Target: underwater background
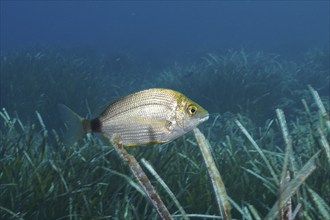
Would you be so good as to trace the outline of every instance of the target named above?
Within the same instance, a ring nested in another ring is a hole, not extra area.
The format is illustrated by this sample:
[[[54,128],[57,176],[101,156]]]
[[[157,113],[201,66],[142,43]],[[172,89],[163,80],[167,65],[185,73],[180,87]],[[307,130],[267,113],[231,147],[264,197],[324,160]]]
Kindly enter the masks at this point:
[[[1,90],[0,99],[0,219],[159,219],[157,212],[146,196],[128,167],[111,145],[107,146],[98,136],[88,135],[79,143],[69,146],[63,141],[66,130],[57,108],[58,104],[65,104],[82,116],[92,118],[98,115],[104,106],[118,98],[143,89],[155,87],[168,88],[180,91],[209,111],[210,119],[198,127],[207,139],[228,196],[231,219],[330,219],[330,127],[329,110],[330,106],[329,35],[329,1],[80,1],[0,1],[0,18]],[[147,159],[159,176],[155,175],[142,165],[147,175],[174,219],[230,219],[221,214],[208,171],[194,135],[190,132],[170,143],[126,148],[140,162]],[[280,109],[284,112],[286,123],[283,127],[283,118]],[[164,189],[161,180],[169,187]]]

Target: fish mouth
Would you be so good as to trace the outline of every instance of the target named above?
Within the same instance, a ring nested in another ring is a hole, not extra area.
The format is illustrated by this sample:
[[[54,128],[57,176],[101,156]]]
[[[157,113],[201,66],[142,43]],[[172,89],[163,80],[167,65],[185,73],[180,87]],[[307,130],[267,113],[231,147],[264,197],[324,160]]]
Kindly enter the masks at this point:
[[[200,123],[201,123],[208,120],[209,118],[209,114],[206,115],[198,121],[200,121]]]

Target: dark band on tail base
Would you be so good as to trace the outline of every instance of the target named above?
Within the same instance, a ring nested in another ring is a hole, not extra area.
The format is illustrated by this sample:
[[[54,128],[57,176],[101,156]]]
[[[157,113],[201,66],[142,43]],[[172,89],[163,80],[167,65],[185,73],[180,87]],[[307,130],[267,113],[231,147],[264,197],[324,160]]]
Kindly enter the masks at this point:
[[[96,118],[90,121],[91,132],[92,130],[92,132],[96,132],[101,133],[102,131],[102,124],[100,120],[98,119],[100,118]]]

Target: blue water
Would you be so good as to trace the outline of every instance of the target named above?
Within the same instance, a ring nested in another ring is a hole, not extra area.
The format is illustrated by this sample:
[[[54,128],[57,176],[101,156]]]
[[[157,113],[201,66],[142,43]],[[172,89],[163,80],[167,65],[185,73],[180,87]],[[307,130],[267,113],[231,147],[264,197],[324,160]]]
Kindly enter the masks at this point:
[[[322,131],[329,141],[325,127],[326,115],[317,116],[318,108],[308,89],[308,84],[317,90],[328,113],[330,104],[329,43],[329,1],[156,1],[0,1],[0,71],[0,219],[22,218],[27,219],[95,219],[106,219],[109,215],[128,220],[135,212],[142,219],[156,219],[152,207],[143,208],[149,202],[123,178],[109,171],[103,166],[125,175],[131,175],[116,154],[106,153],[103,141],[95,136],[83,146],[69,146],[65,140],[69,133],[74,140],[82,135],[67,129],[57,109],[58,104],[64,104],[82,117],[90,119],[98,116],[102,109],[117,98],[150,87],[164,87],[180,91],[210,112],[210,119],[199,126],[210,142],[219,167],[229,195],[242,208],[251,203],[263,217],[276,201],[277,194],[272,185],[273,178],[266,170],[266,166],[237,126],[235,119],[241,121],[264,152],[279,176],[282,171],[280,162],[283,155],[274,156],[277,151],[285,147],[275,110],[279,108],[283,110],[288,123],[297,164],[300,169],[314,153],[323,148],[316,139],[320,135],[309,131]],[[178,198],[188,214],[219,214],[211,186],[206,178],[206,169],[196,147],[190,144],[195,141],[191,133],[179,138],[169,145],[158,145],[153,148],[131,148],[155,165],[159,173]],[[310,183],[297,198],[303,201],[301,209],[311,220],[320,215],[323,206],[318,206],[314,196],[308,196],[309,189],[315,190],[324,200],[324,204],[329,204],[328,177],[326,155],[323,151],[316,163],[318,167]],[[235,219],[243,219],[234,206],[231,213]],[[178,213],[171,199],[169,205],[171,213]],[[259,174],[264,180],[262,185],[258,178]],[[313,116],[305,113],[307,107]],[[301,99],[306,100],[306,106],[302,105]],[[48,163],[48,150],[52,163]],[[250,175],[249,168],[257,175]],[[297,202],[293,199],[293,203],[296,208]],[[13,118],[19,118],[21,124]]]
[[[228,1],[211,2],[187,1],[154,2],[144,1],[111,2],[101,1],[96,2],[88,1],[24,1],[1,1],[1,55],[5,54],[10,51],[33,46],[40,46],[60,48],[88,47],[101,52],[112,53],[125,51],[133,54],[143,60],[148,60],[155,64],[165,66],[176,61],[189,61],[211,52],[222,52],[229,48],[238,49],[243,48],[254,51],[262,51],[280,54],[284,56],[295,57],[312,47],[329,47],[329,1],[236,1],[232,2]]]
[[[297,67],[286,72],[287,67],[279,71],[286,75],[290,73],[295,77],[296,69],[302,69],[306,73],[299,73],[298,84],[283,87],[296,87],[297,90],[306,89],[307,84],[311,84],[323,95],[329,94],[328,70],[329,34],[329,1],[275,1],[271,2],[261,1],[171,1],[167,2],[129,1],[123,2],[110,1],[1,1],[1,57],[16,53],[19,58],[3,63],[1,70],[1,78],[8,82],[1,85],[1,106],[6,108],[9,112],[17,111],[21,118],[33,118],[36,110],[41,113],[50,127],[57,127],[54,122],[61,122],[57,118],[56,104],[61,103],[69,105],[81,114],[86,115],[86,101],[92,112],[114,99],[132,92],[150,87],[168,87],[182,92],[199,102],[212,112],[256,112],[256,105],[252,105],[253,110],[247,109],[250,102],[269,107],[269,113],[262,112],[263,118],[268,118],[273,115],[275,108],[282,105],[284,97],[300,101],[301,96],[293,97],[293,92],[262,100],[270,103],[254,102],[266,94],[276,96],[279,90],[274,86],[283,80],[280,75],[254,84],[255,88],[244,84],[239,86],[240,80],[231,82],[217,77],[203,83],[197,83],[199,74],[209,74],[207,70],[189,69],[192,64],[205,65],[203,58],[212,53],[221,56],[230,50],[237,51],[244,50],[247,54],[262,51],[266,54],[278,54],[281,65],[297,60],[298,65],[305,64],[304,56],[310,49],[317,48],[326,51],[320,53],[309,67]],[[174,73],[184,74],[173,82],[169,79],[161,81],[157,78],[161,72],[169,69]],[[258,75],[258,68],[270,64],[261,61],[253,68]],[[220,89],[232,83],[238,88]],[[253,65],[254,58],[248,59],[249,64]],[[65,53],[73,50],[74,57]],[[234,61],[234,67],[240,66],[238,61]],[[216,92],[209,87],[219,88]],[[32,61],[27,55],[32,53]],[[183,70],[175,70],[175,65]],[[268,72],[266,68],[260,72]],[[84,61],[79,64],[81,57]],[[237,74],[244,74],[241,70]],[[265,88],[262,83],[268,84]],[[248,88],[249,92],[243,89]]]

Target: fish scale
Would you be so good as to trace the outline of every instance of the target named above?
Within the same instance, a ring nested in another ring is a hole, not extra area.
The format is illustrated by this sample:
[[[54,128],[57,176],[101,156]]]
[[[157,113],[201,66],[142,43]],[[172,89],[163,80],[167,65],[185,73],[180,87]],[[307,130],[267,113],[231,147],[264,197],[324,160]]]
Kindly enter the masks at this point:
[[[123,114],[130,111],[132,109],[133,109],[144,106],[155,105],[161,105],[170,106],[174,104],[175,102],[175,97],[165,92],[159,91],[152,89],[148,89],[150,90],[146,90],[129,95],[123,98],[121,98],[113,103],[106,109],[104,113],[102,113],[100,118],[103,117],[106,119],[100,119],[103,120],[110,119],[117,116],[118,115]]]
[[[124,146],[132,146],[156,143],[164,143],[175,139],[190,131],[201,123],[207,120],[209,116],[208,112],[202,107],[179,92],[173,90],[160,88],[152,88],[134,93],[118,99],[108,106],[98,117],[91,120],[81,118],[64,105],[59,106],[63,116],[73,115],[74,120],[68,120],[68,124],[73,124],[78,121],[81,123],[81,132],[96,132],[100,133],[111,140],[114,135],[119,135],[121,142]]]

